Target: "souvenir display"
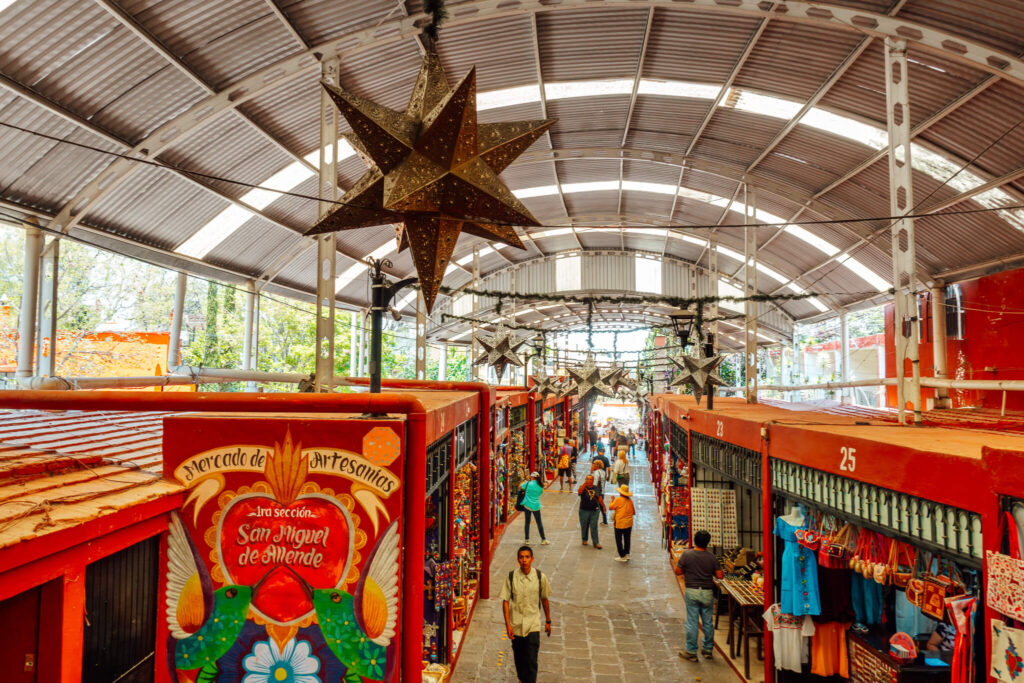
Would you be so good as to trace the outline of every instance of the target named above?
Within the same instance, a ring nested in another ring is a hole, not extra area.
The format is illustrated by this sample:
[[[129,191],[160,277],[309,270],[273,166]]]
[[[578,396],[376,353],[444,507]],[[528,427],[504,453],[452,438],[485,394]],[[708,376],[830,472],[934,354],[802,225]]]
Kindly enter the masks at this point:
[[[508,478],[510,495],[514,496],[519,490],[521,484],[526,481],[529,475],[527,455],[525,445],[525,428],[512,429],[510,441],[508,460]]]
[[[736,491],[731,489],[720,489],[700,487],[690,488],[690,508],[693,528],[707,530],[711,535],[711,547],[732,548],[740,545],[738,537],[737,522]]]

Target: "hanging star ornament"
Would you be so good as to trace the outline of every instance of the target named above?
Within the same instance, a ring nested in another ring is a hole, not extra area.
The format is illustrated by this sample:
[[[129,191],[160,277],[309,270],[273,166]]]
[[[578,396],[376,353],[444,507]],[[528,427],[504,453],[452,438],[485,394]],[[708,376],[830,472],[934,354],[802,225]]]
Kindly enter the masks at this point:
[[[629,390],[635,392],[638,386],[638,381],[629,375],[629,371],[624,368],[612,368],[615,374],[610,379],[610,383],[614,391]]]
[[[602,395],[611,398],[615,393],[609,383],[617,371],[613,370],[603,370],[596,365],[592,353],[588,353],[583,365],[578,367],[570,367],[566,369],[571,379],[571,383],[563,395],[578,395],[582,402],[598,395]]]
[[[535,384],[532,390],[539,393],[544,397],[548,397],[554,395],[559,395],[562,387],[562,379],[556,376],[530,376]]]
[[[669,359],[681,370],[669,386],[674,387],[686,385],[690,387],[699,405],[702,396],[711,386],[726,386],[726,382],[716,373],[718,366],[725,359],[721,355],[704,358],[696,358],[683,354],[679,354]]]
[[[485,349],[473,362],[473,366],[486,364],[494,368],[498,382],[500,382],[506,368],[509,364],[524,368],[524,363],[516,352],[527,341],[528,337],[517,337],[512,330],[499,325],[493,334],[479,333],[473,338]]]
[[[386,108],[326,81],[321,83],[354,131],[348,139],[370,168],[341,199],[338,206],[305,233],[309,235],[394,223],[403,225],[398,234],[400,251],[410,247],[428,313],[432,308],[460,232],[524,249],[513,225],[538,226],[539,222],[498,177],[501,172],[557,121],[552,119],[482,124],[477,123],[475,67],[452,89],[435,51],[427,50],[405,112]]]

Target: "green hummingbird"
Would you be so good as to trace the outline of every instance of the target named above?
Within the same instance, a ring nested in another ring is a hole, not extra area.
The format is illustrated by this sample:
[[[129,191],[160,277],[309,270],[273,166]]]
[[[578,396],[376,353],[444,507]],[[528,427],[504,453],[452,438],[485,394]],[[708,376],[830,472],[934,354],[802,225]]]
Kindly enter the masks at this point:
[[[338,588],[324,589],[313,589],[306,583],[306,589],[311,596],[321,631],[330,650],[347,669],[344,681],[359,682],[360,676],[373,681],[383,681],[395,663],[389,660],[388,648],[395,634],[398,596],[399,538],[396,520],[383,533],[367,561],[367,568],[359,577],[354,595]]]
[[[211,578],[177,514],[172,512],[169,526],[166,583],[166,615],[171,637],[168,644],[168,664],[173,667],[172,680],[182,680],[181,671],[186,680],[214,680],[218,672],[216,662],[236,641],[244,625],[253,595],[257,587],[227,585],[213,592]]]

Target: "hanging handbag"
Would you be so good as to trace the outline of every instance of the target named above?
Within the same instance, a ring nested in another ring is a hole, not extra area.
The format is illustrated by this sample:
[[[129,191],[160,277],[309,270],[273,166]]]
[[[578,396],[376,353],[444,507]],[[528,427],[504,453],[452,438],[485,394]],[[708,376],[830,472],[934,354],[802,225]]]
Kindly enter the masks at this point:
[[[830,534],[828,538],[823,538],[818,554],[819,566],[836,569],[848,567],[848,560],[850,552],[848,545],[853,537],[853,528],[849,523],[845,523],[842,527]]]
[[[911,577],[906,586],[906,595],[908,602],[920,608],[923,604],[924,600],[924,580],[921,569],[922,560],[924,557],[924,564],[926,568],[930,568],[931,564],[931,557],[930,553],[923,552],[917,554]]]
[[[815,529],[797,529],[795,534],[798,544],[808,549],[815,551],[819,548],[821,541],[821,536]]]
[[[892,581],[895,587],[899,589],[905,589],[913,575],[916,558],[916,549],[912,545],[894,541],[897,546],[896,557],[892,570]],[[901,562],[906,559],[906,564]]]
[[[924,587],[923,602],[921,606],[922,613],[937,620],[943,619],[945,612],[945,599],[963,593],[963,582],[955,565],[952,561],[945,561],[939,560],[939,572],[933,576],[929,576],[924,579]]]
[[[876,563],[873,569],[873,578],[876,583],[884,586],[890,583],[892,576],[892,568],[895,563],[896,543],[895,539],[882,538],[888,541],[889,550],[885,560]]]
[[[998,612],[1020,622],[1024,622],[1024,564],[1018,544],[1015,521],[1010,513],[1005,512],[1000,524],[1000,537],[1002,539],[1004,528],[1009,528],[1009,555],[986,550],[985,580],[986,588],[986,604]]]
[[[861,565],[861,574],[864,579],[872,579],[874,566],[876,559],[876,541],[874,532],[868,532],[868,542],[864,552],[865,553],[864,560]]]
[[[850,569],[855,572],[860,572],[862,560],[861,558],[861,554],[866,536],[866,529],[860,529],[857,535],[855,547],[850,557],[849,564]]]

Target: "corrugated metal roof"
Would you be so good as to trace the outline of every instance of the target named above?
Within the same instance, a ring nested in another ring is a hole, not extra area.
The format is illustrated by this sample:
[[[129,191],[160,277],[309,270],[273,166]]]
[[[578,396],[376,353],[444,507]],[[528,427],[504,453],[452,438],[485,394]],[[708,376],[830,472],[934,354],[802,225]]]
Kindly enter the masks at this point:
[[[293,160],[269,136],[295,154],[308,154],[319,146],[319,74],[312,51],[344,50],[339,78],[346,87],[385,106],[404,109],[420,63],[420,43],[396,30],[405,10],[418,12],[422,3],[309,1],[278,4],[289,27],[263,3],[240,0],[124,0],[117,6],[179,61],[172,65],[100,4],[63,0],[19,0],[4,10],[0,27],[0,74],[46,99],[35,104],[0,86],[0,120],[116,151],[121,150],[83,129],[92,124],[134,145],[178,115],[191,124],[189,109],[207,97],[185,70],[218,91],[266,68],[268,76],[230,93],[249,122],[230,110],[207,117],[160,154],[178,165],[257,184]],[[730,198],[742,173],[787,123],[784,119],[732,108],[740,90],[801,103],[817,91],[865,36],[831,23],[770,18],[755,43],[749,43],[764,19],[733,12],[726,2],[709,12],[683,4],[656,7],[565,3],[520,8],[454,1],[437,50],[453,81],[475,64],[481,91],[535,84],[539,70],[547,84],[592,79],[631,82],[639,73],[644,78],[721,86],[738,68],[734,89],[693,145],[692,162],[721,162],[726,177],[687,167],[682,186]],[[684,155],[709,112],[711,100],[640,94],[630,115],[630,94],[551,99],[546,114],[559,120],[549,138],[556,150],[590,149],[598,159],[540,160],[510,167],[503,176],[511,188],[619,180],[675,185],[680,167],[648,159],[617,160],[625,133],[625,147]],[[976,156],[1018,118],[1024,87],[956,56],[920,48],[909,33],[911,121],[918,124],[966,95],[974,95],[921,136],[935,151],[952,153],[955,167]],[[142,168],[90,209],[84,223],[163,249],[172,250],[228,205],[224,200],[171,173]],[[761,209],[788,219],[808,197],[851,173],[873,150],[847,139],[798,124],[754,169],[751,180],[778,181],[780,189],[759,191]],[[110,158],[0,128],[0,196],[15,204],[56,212],[110,163]],[[993,214],[922,219],[918,233],[922,276],[1024,250],[1024,234]],[[899,7],[897,18],[944,30],[1012,54],[1024,53],[1024,10],[1010,0],[910,0]],[[885,128],[883,41],[877,36],[822,98],[820,108]],[[672,212],[671,195],[625,190],[566,193],[565,204],[576,223],[654,222]],[[210,252],[206,259],[243,276],[259,272],[299,238],[255,218]],[[816,207],[824,219],[888,215],[888,173],[885,158],[823,195]],[[1024,128],[1008,134],[977,160],[975,174],[984,180],[1018,168],[1024,153]],[[299,231],[315,221],[316,202],[282,197],[266,209],[268,216]],[[581,232],[584,248],[662,249],[652,234]],[[778,262],[811,269],[825,257],[787,235],[773,241],[768,251]],[[362,257],[391,237],[390,225],[339,234],[339,249]],[[678,225],[716,223],[722,209],[680,197],[673,217]],[[526,253],[506,250],[513,261],[579,247],[575,235],[556,233],[533,242]],[[481,122],[540,118],[543,104],[526,96],[524,103],[481,111]],[[872,222],[845,227],[807,226],[840,249],[885,224]],[[864,282],[841,266],[829,266],[811,275],[836,293],[863,290]],[[281,271],[281,282],[311,290],[312,245]],[[523,200],[540,219],[551,224],[567,224],[561,197],[550,195]],[[857,257],[876,273],[886,274],[886,248],[858,248]],[[354,156],[339,163],[339,183],[347,188],[366,168]],[[854,0],[830,3],[886,14],[890,0]],[[915,171],[915,203],[937,188],[938,181]],[[671,238],[667,251],[696,259],[700,248]],[[282,76],[274,72],[290,58],[310,67]],[[214,190],[238,198],[247,187],[214,182]],[[508,264],[494,253],[483,261],[484,275]],[[395,260],[397,273],[412,270],[405,254]],[[955,190],[943,187],[929,201],[950,198]],[[813,315],[807,304],[792,303],[786,309]],[[466,238],[455,254],[467,254],[475,240]],[[295,190],[313,195],[312,179]],[[1024,180],[1008,187],[1022,197]],[[549,149],[546,135],[532,149]],[[652,17],[646,52],[643,36]]]
[[[0,507],[0,547],[5,547],[79,524],[133,505],[176,493],[181,487],[162,478],[163,413],[8,411],[1,412],[0,429]]]

